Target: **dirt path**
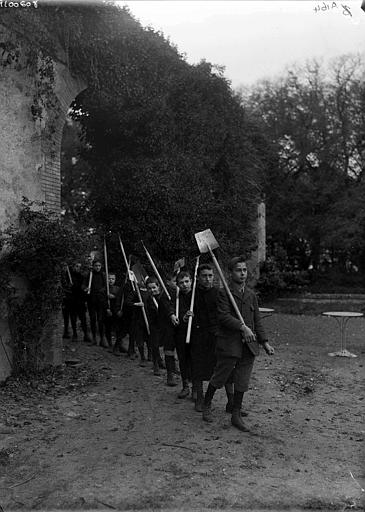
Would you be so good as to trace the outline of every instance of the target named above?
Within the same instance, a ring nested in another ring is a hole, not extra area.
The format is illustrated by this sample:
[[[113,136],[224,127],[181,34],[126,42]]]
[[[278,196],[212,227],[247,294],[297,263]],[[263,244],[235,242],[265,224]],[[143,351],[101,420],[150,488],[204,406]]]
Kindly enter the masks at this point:
[[[201,510],[207,508],[219,510],[290,509],[334,510],[361,509],[361,487],[365,487],[364,449],[365,427],[363,421],[364,399],[365,319],[355,320],[349,324],[348,347],[360,357],[355,359],[331,358],[326,354],[336,348],[337,326],[333,320],[319,317],[276,315],[264,320],[278,354],[272,360],[263,354],[257,361],[251,389],[245,401],[251,433],[241,433],[230,426],[230,416],[224,412],[225,399],[223,390],[214,402],[215,424],[205,424],[194,410],[192,401],[176,399],[179,388],[167,388],[164,376],[154,377],[150,367],[143,368],[125,357],[117,358],[103,349],[79,343],[67,343],[65,357],[76,357],[87,363],[84,379],[97,377],[99,382],[83,387],[71,384],[56,394],[28,399],[1,389],[2,417],[0,427],[0,504],[4,509],[88,509],[92,508]]]

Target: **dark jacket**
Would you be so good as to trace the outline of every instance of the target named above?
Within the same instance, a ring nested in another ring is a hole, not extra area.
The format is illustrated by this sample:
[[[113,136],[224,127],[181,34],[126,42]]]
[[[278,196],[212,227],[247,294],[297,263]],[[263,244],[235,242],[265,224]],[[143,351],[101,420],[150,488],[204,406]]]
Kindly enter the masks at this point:
[[[93,270],[93,274],[90,293],[87,297],[88,302],[95,305],[97,304],[102,305],[105,309],[107,306],[107,297],[106,276],[104,272],[97,272]],[[84,280],[84,289],[88,287],[89,281],[89,273]]]
[[[218,320],[219,326],[217,340],[217,354],[240,358],[242,357],[242,349],[244,341],[243,334],[240,330],[241,324],[236,314],[228,296],[224,289],[219,291],[218,298]],[[256,294],[246,286],[243,295],[239,292],[237,287],[233,284],[230,288],[237,305],[247,326],[256,334],[257,341],[246,343],[254,357],[259,354],[259,345],[264,343],[267,339],[261,320]]]
[[[74,271],[73,269],[70,269],[70,273],[73,283],[71,287],[71,300],[73,304],[78,305],[84,304],[86,300],[86,294],[84,290],[84,283],[85,277],[83,273]]]
[[[121,287],[114,285],[110,285],[109,288],[109,293],[115,296],[115,298],[110,298],[109,301],[110,305],[110,309],[114,316],[115,315],[116,315],[120,308],[122,291]]]
[[[193,327],[196,329],[200,329],[215,335],[217,335],[218,328],[217,305],[218,289],[214,287],[206,289],[197,286],[194,307],[194,316]]]

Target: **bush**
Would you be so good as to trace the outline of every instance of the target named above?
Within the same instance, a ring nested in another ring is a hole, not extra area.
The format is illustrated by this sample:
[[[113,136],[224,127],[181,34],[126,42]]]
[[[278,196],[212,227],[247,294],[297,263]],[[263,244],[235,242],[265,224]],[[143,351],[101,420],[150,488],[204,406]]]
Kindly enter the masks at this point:
[[[269,259],[260,267],[260,277],[256,287],[261,296],[265,298],[271,298],[285,294],[302,291],[309,285],[311,277],[309,271],[293,269],[288,268],[284,270],[280,269],[276,261],[272,259]]]
[[[59,310],[62,300],[62,292],[60,282],[61,269],[65,262],[70,262],[81,255],[87,247],[85,236],[81,235],[74,228],[63,223],[58,216],[46,210],[43,203],[31,202],[24,198],[20,209],[19,226],[11,226],[0,234],[0,247],[2,248],[0,274],[0,280],[2,293],[0,299],[6,300],[13,346],[13,369],[15,373],[39,370],[42,362],[41,338],[47,323],[54,313]],[[18,296],[12,282],[14,275],[24,281],[26,291],[23,297]]]

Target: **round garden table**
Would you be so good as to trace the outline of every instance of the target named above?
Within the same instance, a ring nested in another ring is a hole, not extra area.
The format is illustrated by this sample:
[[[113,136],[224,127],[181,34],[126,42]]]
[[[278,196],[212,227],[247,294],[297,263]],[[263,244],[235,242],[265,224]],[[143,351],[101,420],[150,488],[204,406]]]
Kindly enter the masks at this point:
[[[335,318],[340,328],[341,338],[341,350],[336,352],[329,353],[328,355],[332,357],[336,356],[341,357],[357,357],[357,355],[353,354],[346,349],[346,328],[348,321],[352,318],[356,318],[363,317],[363,313],[357,312],[335,311],[321,313],[325,316]]]
[[[259,310],[263,319],[264,318],[271,316],[274,312],[275,310],[271,308],[260,307]]]

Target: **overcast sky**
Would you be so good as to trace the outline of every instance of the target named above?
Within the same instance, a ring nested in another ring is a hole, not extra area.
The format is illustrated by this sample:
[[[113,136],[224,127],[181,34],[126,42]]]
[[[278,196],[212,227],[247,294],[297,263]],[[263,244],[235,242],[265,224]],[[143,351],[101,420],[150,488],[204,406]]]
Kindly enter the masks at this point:
[[[203,59],[226,67],[226,78],[231,79],[233,88],[243,84],[251,84],[258,79],[278,75],[289,63],[302,62],[313,57],[328,59],[335,56],[347,53],[357,53],[365,54],[365,12],[361,10],[361,0],[342,2],[314,2],[310,0],[299,1],[295,0],[282,1],[274,0],[235,0],[191,0],[177,1],[134,0],[120,2],[121,5],[127,5],[134,16],[145,26],[150,25],[164,33],[186,57],[190,63],[196,63]],[[322,7],[327,4],[330,9],[315,11],[316,6]]]

